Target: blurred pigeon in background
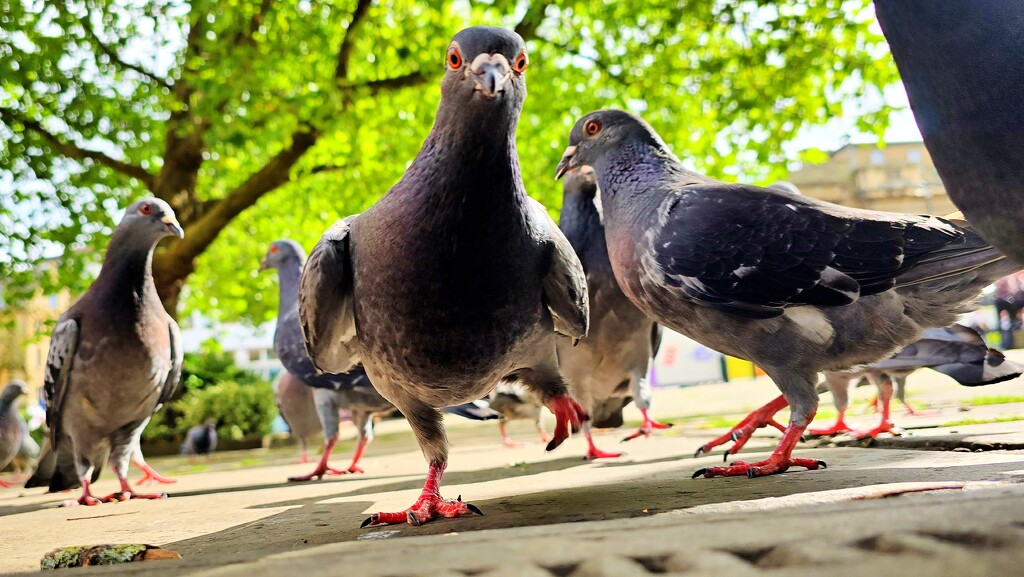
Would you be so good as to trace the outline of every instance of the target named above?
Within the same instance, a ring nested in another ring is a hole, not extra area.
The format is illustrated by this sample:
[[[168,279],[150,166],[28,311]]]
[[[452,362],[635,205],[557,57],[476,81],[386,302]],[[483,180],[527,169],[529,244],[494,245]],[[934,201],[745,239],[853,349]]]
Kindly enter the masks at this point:
[[[25,439],[28,435],[27,428],[18,410],[17,401],[19,397],[28,393],[27,385],[19,380],[12,380],[0,393],[0,471],[3,470],[17,458],[25,443]],[[0,479],[0,487],[6,488],[12,485]]]
[[[308,463],[307,448],[307,439],[322,430],[313,397],[313,390],[286,370],[281,372],[275,386],[275,395],[279,411],[289,429],[291,434],[298,442],[300,449],[300,463]]]
[[[440,516],[457,517],[477,510],[463,501],[441,499],[439,486],[448,461],[448,446],[439,407],[483,398],[502,380],[520,381],[555,413],[556,424],[549,450],[557,447],[586,416],[571,398],[560,374],[556,353],[556,332],[578,340],[587,332],[587,290],[578,258],[543,206],[525,195],[514,136],[525,95],[526,47],[520,35],[502,28],[474,27],[458,32],[447,48],[438,116],[421,150],[398,183],[368,211],[336,223],[322,236],[303,272],[300,302],[303,330],[313,361],[324,370],[343,371],[362,361],[375,386],[403,412],[412,427],[430,468],[420,498],[406,511],[372,514],[363,525],[398,523],[420,524]]]
[[[112,236],[99,276],[77,303],[61,315],[52,334],[44,379],[49,433],[37,470],[25,487],[48,486],[51,493],[82,485],[82,497],[67,504],[93,505],[101,502],[139,498],[162,498],[165,494],[140,494],[133,492],[127,477],[129,463],[148,419],[175,393],[181,372],[183,352],[177,323],[165,312],[152,278],[152,254],[159,240],[171,236],[182,238],[184,234],[169,204],[151,197],[131,204]],[[89,484],[97,479],[105,461],[109,461],[121,484],[121,490],[98,500],[92,496]]]
[[[526,388],[518,383],[502,382],[497,385],[488,398],[488,407],[501,415],[499,422],[499,432],[506,447],[513,448],[522,445],[512,440],[507,431],[507,422],[514,420],[530,420],[534,422],[542,442],[546,444],[550,439],[544,427],[542,405]]]
[[[189,456],[190,462],[195,463],[196,457],[200,455],[206,456],[208,460],[210,456],[216,450],[218,439],[216,428],[216,421],[212,419],[207,419],[203,424],[195,426],[189,429],[181,447],[180,454]]]
[[[699,448],[698,454],[728,440],[744,440],[787,404],[792,408],[790,422],[775,452],[765,461],[702,469],[695,475],[714,476],[745,475],[752,477],[783,472],[793,465],[813,469],[824,467],[823,460],[794,458],[791,452],[817,410],[817,372],[842,370],[880,360],[919,337],[924,328],[950,326],[989,283],[1017,268],[962,222],[955,224],[939,217],[903,215],[848,208],[773,189],[721,182],[685,169],[652,127],[634,114],[605,109],[585,115],[572,129],[568,147],[555,173],[559,176],[588,164],[595,169],[601,194],[607,242],[616,278],[628,298],[657,321],[723,353],[754,362],[770,376],[784,394],[744,420],[734,431]]]

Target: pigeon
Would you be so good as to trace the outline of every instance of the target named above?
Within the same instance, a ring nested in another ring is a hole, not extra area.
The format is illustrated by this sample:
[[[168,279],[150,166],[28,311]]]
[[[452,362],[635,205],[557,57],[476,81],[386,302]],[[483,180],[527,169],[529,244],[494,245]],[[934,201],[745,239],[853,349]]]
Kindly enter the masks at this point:
[[[167,495],[134,493],[127,478],[128,467],[142,431],[155,411],[172,398],[181,375],[183,353],[178,325],[164,310],[152,278],[152,257],[156,244],[165,237],[185,237],[170,206],[161,199],[150,198],[131,203],[111,238],[99,276],[77,303],[59,317],[51,338],[44,379],[49,435],[37,470],[25,487],[48,485],[51,493],[82,485],[81,498],[66,504],[92,505],[113,500],[162,498]],[[98,500],[91,495],[90,484],[98,478],[104,462],[109,460],[122,489]]]
[[[1001,352],[988,348],[982,336],[972,329],[956,323],[946,328],[925,330],[919,340],[905,347],[888,359],[867,366],[846,371],[825,373],[825,386],[832,394],[838,413],[837,421],[833,426],[823,429],[809,429],[809,434],[828,435],[852,431],[856,436],[875,436],[884,432],[892,432],[897,429],[890,420],[890,403],[895,387],[896,395],[905,405],[905,385],[907,377],[918,369],[928,368],[947,375],[962,385],[970,387],[993,384],[1016,378],[1024,373],[1024,365],[1008,360]],[[845,423],[845,412],[847,408],[850,382],[865,376],[879,391],[881,419],[879,426],[865,432],[857,432]]]
[[[575,346],[570,339],[560,339],[558,350],[559,365],[575,397],[592,419],[582,427],[588,444],[587,460],[619,457],[622,453],[601,451],[594,444],[589,426],[604,428],[620,427],[623,423],[622,409],[633,399],[640,399],[655,349],[661,337],[660,327],[625,297],[613,274],[605,240],[602,210],[596,180],[590,167],[584,167],[565,178],[559,226],[580,259],[586,275],[590,307],[590,329],[588,335]],[[648,407],[640,407],[644,420],[637,434],[649,435],[653,429],[667,427],[649,417]]]
[[[543,206],[524,193],[514,135],[526,93],[525,77],[528,61],[524,40],[513,31],[491,27],[471,27],[457,33],[446,50],[439,110],[422,148],[398,183],[366,212],[345,218],[328,229],[315,247],[301,277],[300,311],[307,348],[317,366],[329,371],[346,370],[361,360],[376,388],[406,415],[427,461],[428,472],[421,497],[406,511],[371,514],[362,526],[407,522],[416,525],[438,517],[459,517],[479,510],[459,499],[443,499],[438,488],[448,461],[448,445],[438,407],[482,399],[501,381],[520,381],[556,415],[556,425],[548,449],[558,447],[587,416],[577,402],[573,400],[559,371],[556,352],[556,332],[576,340],[587,334],[588,308],[584,271],[574,251]]]
[[[928,0],[875,0],[876,14],[904,84],[924,142],[949,197],[981,235],[1019,263],[1024,263],[1024,138],[1024,109],[1020,104],[1024,94],[1020,80],[1024,75],[1024,35],[1024,12],[1019,3],[1002,0],[949,0],[939,3]]]
[[[289,428],[292,436],[297,439],[300,447],[300,463],[308,463],[307,448],[307,442],[308,438],[322,431],[313,397],[312,389],[292,374],[286,371],[282,371],[275,388],[275,395],[279,412]]]
[[[167,484],[174,484],[176,480],[162,475],[150,466],[145,460],[140,447],[137,443],[132,456],[132,462],[143,472],[143,476],[137,481],[136,485],[145,485],[150,483]]]
[[[695,476],[767,475],[783,472],[791,466],[822,469],[825,461],[792,457],[792,450],[817,410],[816,379],[819,372],[841,370],[878,361],[919,337],[924,329],[951,325],[989,283],[1017,268],[963,222],[956,224],[940,217],[903,215],[849,208],[777,190],[741,184],[727,184],[685,169],[650,125],[633,114],[617,110],[603,110],[584,115],[573,128],[556,176],[590,164],[598,177],[611,265],[622,290],[640,309],[660,323],[721,352],[756,363],[770,376],[784,394],[747,418],[724,439],[743,440],[787,404],[791,407],[790,421],[776,450],[764,461],[701,469]],[[723,439],[718,439],[697,450],[701,452]]]
[[[373,436],[373,416],[390,414],[396,407],[376,390],[361,366],[337,373],[325,373],[317,370],[306,351],[300,323],[298,305],[298,291],[300,275],[306,260],[305,252],[295,240],[281,239],[270,244],[267,253],[260,266],[260,270],[277,269],[279,278],[279,311],[274,340],[275,351],[287,371],[312,389],[313,402],[324,434],[324,450],[314,471],[306,475],[291,477],[289,481],[307,481],[329,474],[361,473],[365,471],[358,464]],[[328,460],[338,439],[340,421],[338,412],[344,409],[349,411],[357,432],[357,444],[352,463],[347,469],[341,470],[329,467]],[[473,403],[456,407],[446,407],[445,411],[468,419],[486,420],[500,417],[497,413]]]
[[[17,402],[18,397],[27,394],[28,390],[25,383],[19,380],[12,380],[3,390],[0,394],[0,472],[15,460],[22,448],[24,438],[28,436],[26,427],[18,411]],[[0,487],[5,488],[11,487],[11,483],[0,480]]]
[[[202,425],[198,425],[189,429],[182,444],[180,454],[189,456],[190,462],[195,463],[195,459],[197,455],[204,455],[209,459],[210,455],[215,452],[218,440],[216,429],[216,421],[213,419],[207,419]]]
[[[526,388],[518,383],[509,383],[503,382],[498,384],[488,397],[488,407],[501,415],[499,422],[499,432],[506,447],[513,448],[521,445],[512,440],[507,431],[507,422],[512,420],[527,419],[534,421],[541,440],[546,445],[550,440],[544,426],[542,410],[542,405]]]

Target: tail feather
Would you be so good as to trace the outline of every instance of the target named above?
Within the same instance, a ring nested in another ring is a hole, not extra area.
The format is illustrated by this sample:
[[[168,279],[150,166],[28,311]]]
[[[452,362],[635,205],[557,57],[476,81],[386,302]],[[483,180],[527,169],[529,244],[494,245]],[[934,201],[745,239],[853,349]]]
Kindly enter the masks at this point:
[[[43,445],[36,470],[26,483],[24,487],[29,488],[44,486],[48,487],[49,492],[55,492],[78,488],[81,484],[75,464],[74,456],[71,450],[69,441],[58,443],[56,450],[52,448],[50,439],[48,437]],[[101,470],[101,466],[96,466],[90,481],[95,482],[98,478]]]

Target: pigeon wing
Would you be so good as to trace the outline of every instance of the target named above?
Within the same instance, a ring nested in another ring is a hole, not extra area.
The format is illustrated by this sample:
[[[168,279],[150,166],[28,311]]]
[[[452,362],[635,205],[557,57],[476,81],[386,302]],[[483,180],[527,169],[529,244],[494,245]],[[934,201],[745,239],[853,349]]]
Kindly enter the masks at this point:
[[[552,316],[555,332],[576,339],[586,336],[589,326],[589,298],[584,270],[575,250],[541,204],[531,199],[533,216],[538,222],[543,234],[547,237],[550,249],[548,267],[544,274],[543,291],[545,302]]]

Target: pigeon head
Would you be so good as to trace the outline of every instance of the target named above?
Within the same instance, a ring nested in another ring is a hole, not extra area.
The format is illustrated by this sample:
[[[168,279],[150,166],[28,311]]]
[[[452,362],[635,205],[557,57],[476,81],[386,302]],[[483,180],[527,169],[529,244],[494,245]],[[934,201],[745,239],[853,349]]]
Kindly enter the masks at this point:
[[[3,390],[0,394],[0,403],[7,405],[11,404],[15,399],[22,395],[28,395],[28,390],[27,386],[23,381],[17,380],[12,380]]]
[[[157,241],[165,237],[172,236],[179,238],[184,238],[184,232],[177,220],[174,211],[165,201],[155,198],[147,198],[131,204],[127,209],[118,227],[155,243]]]
[[[635,146],[652,146],[667,153],[667,147],[651,126],[641,118],[625,111],[610,109],[589,113],[576,122],[570,133],[569,143],[556,170],[556,178],[560,178],[567,173],[577,170],[584,165],[597,166],[606,155],[623,147]]]
[[[446,73],[442,82],[442,100],[448,104],[457,106],[465,113],[487,113],[496,110],[520,110],[526,94],[525,72],[529,62],[523,39],[513,31],[497,27],[471,27],[461,31],[452,39],[445,56]]]
[[[283,266],[289,263],[295,263],[301,267],[304,263],[306,256],[303,249],[299,243],[290,239],[282,239],[273,242],[268,248],[267,252],[259,267],[260,272],[270,269],[279,269]]]

